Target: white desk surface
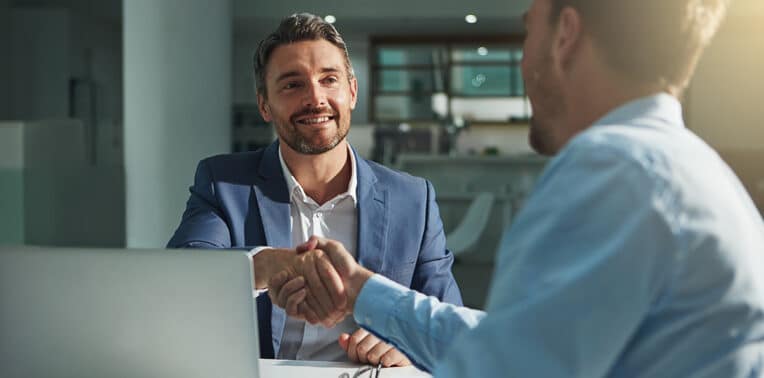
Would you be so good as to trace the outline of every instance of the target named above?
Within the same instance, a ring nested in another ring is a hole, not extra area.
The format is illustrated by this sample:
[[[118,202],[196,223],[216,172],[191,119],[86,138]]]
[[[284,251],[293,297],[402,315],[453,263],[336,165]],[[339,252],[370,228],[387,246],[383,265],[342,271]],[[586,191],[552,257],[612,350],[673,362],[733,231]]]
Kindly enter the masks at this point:
[[[271,359],[259,359],[260,378],[302,378],[306,377],[325,378],[352,378],[354,375],[363,365],[339,362],[310,361],[277,360]],[[408,378],[431,377],[431,375],[419,370],[412,366],[404,367],[382,368],[379,378]],[[369,376],[368,372],[359,376],[364,378]]]

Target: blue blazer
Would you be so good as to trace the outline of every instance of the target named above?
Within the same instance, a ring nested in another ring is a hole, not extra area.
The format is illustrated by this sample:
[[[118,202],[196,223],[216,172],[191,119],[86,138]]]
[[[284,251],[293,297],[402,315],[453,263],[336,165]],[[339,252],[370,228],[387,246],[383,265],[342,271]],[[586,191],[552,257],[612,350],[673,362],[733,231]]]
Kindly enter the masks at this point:
[[[446,248],[446,240],[432,184],[425,180],[392,170],[356,156],[357,176],[358,247],[357,258],[360,264],[403,285],[453,304],[461,305],[461,295],[451,271],[454,256]],[[290,198],[278,155],[278,140],[264,149],[252,152],[213,156],[201,161],[198,165],[190,197],[180,223],[167,248],[252,248],[258,246],[291,248],[290,209]],[[272,305],[267,295],[259,295],[257,301],[261,358],[273,358],[280,345],[286,316],[278,316],[271,322]]]

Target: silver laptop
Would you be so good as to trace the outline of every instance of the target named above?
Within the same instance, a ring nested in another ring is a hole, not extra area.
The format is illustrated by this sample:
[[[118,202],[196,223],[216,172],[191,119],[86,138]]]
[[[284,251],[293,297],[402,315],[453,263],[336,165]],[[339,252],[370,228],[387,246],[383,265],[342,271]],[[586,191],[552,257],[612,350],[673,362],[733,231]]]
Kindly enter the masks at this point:
[[[244,253],[231,251],[168,250],[122,250],[15,247],[0,247],[0,378],[69,377],[258,377],[258,342],[255,303],[252,294],[253,272]]]

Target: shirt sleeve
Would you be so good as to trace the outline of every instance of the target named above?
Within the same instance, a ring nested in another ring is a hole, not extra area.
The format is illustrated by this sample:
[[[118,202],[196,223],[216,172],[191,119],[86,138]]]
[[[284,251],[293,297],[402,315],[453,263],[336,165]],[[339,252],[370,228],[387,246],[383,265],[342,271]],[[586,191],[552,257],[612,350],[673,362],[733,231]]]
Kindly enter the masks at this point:
[[[254,269],[253,260],[254,256],[255,256],[262,251],[271,247],[265,246],[257,246],[246,253],[247,257],[248,257],[251,269]],[[253,288],[253,298],[257,298],[259,296],[268,292],[268,289],[259,289]],[[254,277],[254,270],[252,274]]]
[[[605,376],[626,348],[653,303],[660,303],[671,278],[672,261],[679,255],[673,215],[677,201],[665,185],[636,160],[604,146],[591,146],[583,149],[573,149],[552,162],[513,225],[502,238],[488,301],[486,313],[442,303],[375,276],[367,282],[356,301],[354,315],[358,323],[402,350],[420,367],[433,372],[435,377],[493,376],[586,377]]]
[[[664,215],[674,202],[669,193],[641,164],[617,151],[610,151],[602,145],[580,150],[575,149],[551,164],[511,228],[503,237],[487,304],[487,315],[469,332],[461,333],[449,342],[453,346],[434,371],[435,377],[494,376],[521,377],[605,377],[627,348],[653,303],[658,303],[677,249],[671,224]]]
[[[431,372],[437,360],[442,359],[455,336],[476,326],[485,315],[482,311],[474,310],[442,302],[435,298],[404,287],[376,273],[366,283],[356,299],[354,310],[354,318],[358,324],[405,353],[418,367]]]

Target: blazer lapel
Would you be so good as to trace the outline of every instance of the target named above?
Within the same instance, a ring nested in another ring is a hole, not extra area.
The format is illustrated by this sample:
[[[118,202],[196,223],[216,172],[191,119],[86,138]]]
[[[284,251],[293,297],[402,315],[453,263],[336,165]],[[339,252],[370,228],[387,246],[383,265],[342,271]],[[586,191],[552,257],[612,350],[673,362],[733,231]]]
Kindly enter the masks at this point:
[[[265,149],[258,171],[260,182],[252,187],[256,194],[258,207],[267,245],[276,248],[291,248],[290,197],[278,156],[278,140]],[[260,341],[263,358],[275,358],[279,351],[287,314],[277,308],[273,308],[268,295],[259,295],[257,301],[259,322],[261,326],[260,331]]]
[[[368,163],[356,154],[357,178],[357,192],[358,202],[357,207],[358,215],[357,260],[363,266],[375,272],[380,272],[384,266],[389,216],[387,201],[387,190],[380,184]]]
[[[264,151],[258,173],[263,181],[253,187],[256,194],[267,245],[276,248],[291,248],[290,202],[290,198],[278,155],[278,142],[274,142]]]

